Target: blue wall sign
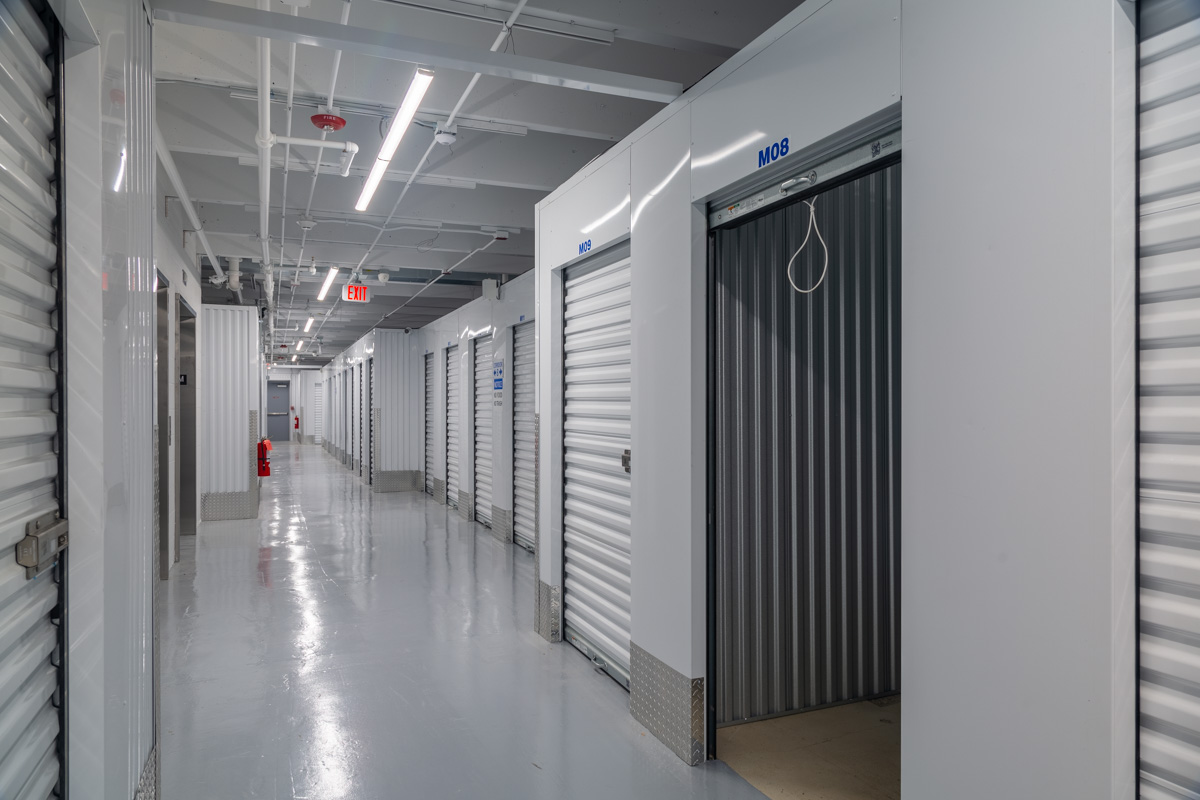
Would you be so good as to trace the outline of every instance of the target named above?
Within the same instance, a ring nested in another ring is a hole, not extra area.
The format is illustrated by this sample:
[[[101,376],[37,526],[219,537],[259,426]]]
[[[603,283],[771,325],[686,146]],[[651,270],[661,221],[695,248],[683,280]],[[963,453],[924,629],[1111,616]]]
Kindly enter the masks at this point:
[[[592,241],[589,239],[579,244],[577,253],[581,255],[590,251],[592,247]]]

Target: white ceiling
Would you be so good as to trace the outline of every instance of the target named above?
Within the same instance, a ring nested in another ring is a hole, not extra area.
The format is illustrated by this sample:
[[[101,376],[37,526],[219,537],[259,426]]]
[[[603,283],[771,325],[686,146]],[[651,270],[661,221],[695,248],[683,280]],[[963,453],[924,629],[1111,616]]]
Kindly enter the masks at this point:
[[[276,274],[278,356],[287,358],[308,315],[317,317],[320,347],[305,347],[304,360],[322,364],[357,339],[430,280],[492,238],[480,228],[509,229],[511,238],[475,255],[385,322],[386,327],[420,327],[480,295],[484,278],[505,280],[533,268],[533,204],[661,108],[654,102],[483,75],[460,112],[458,139],[452,148],[437,146],[365,264],[364,279],[375,291],[368,306],[315,300],[329,265],[341,266],[340,284],[364,256],[433,135],[430,125],[450,114],[472,74],[439,68],[414,125],[409,129],[367,213],[352,210],[392,115],[411,79],[415,65],[344,52],[333,100],[349,124],[330,139],[355,141],[361,149],[350,177],[340,177],[334,167],[341,153],[326,150],[321,174],[313,189],[314,150],[293,148],[283,217],[283,147],[273,148],[270,238]],[[242,257],[242,303],[263,302],[260,257],[257,162],[256,49],[254,37],[158,20],[154,28],[159,126],[218,258]],[[734,5],[714,0],[531,0],[516,22],[507,53],[690,85],[791,10],[799,0],[762,0]],[[478,0],[353,0],[348,25],[488,50],[515,3]],[[310,139],[320,135],[309,119],[329,91],[334,51],[302,45],[297,48],[292,135]],[[287,129],[288,43],[277,41],[272,45],[273,81],[272,131],[281,136]],[[338,23],[344,0],[313,0],[300,16]],[[301,229],[295,224],[309,200],[316,227],[310,232],[301,270],[295,267]],[[205,303],[239,302],[229,289],[205,282]],[[613,40],[605,44],[548,32],[546,28]],[[290,5],[272,0],[271,11],[290,14]],[[160,173],[159,190],[170,197],[175,191]],[[376,279],[380,269],[391,276],[386,286]],[[240,0],[233,5],[256,7],[254,0]]]

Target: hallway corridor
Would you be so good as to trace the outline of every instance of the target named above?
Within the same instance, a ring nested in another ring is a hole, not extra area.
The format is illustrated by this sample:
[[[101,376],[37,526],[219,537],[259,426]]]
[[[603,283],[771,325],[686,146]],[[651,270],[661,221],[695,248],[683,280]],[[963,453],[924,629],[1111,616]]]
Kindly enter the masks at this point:
[[[528,552],[496,542],[487,531],[420,493],[374,494],[318,446],[280,445],[273,454],[273,477],[264,480],[259,520],[205,523],[183,546],[181,559],[161,595],[163,793],[170,800],[245,798],[375,799],[410,798],[749,798],[762,796],[720,762],[689,768],[628,715],[628,694],[569,645],[547,643],[533,632],[533,562]]]

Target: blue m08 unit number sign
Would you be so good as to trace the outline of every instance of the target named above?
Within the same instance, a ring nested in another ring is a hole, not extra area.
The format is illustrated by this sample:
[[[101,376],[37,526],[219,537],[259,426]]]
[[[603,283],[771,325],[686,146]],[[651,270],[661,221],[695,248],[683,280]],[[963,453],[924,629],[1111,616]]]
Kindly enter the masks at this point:
[[[758,168],[764,167],[780,158],[787,156],[790,151],[789,137],[784,137],[780,141],[758,151]]]

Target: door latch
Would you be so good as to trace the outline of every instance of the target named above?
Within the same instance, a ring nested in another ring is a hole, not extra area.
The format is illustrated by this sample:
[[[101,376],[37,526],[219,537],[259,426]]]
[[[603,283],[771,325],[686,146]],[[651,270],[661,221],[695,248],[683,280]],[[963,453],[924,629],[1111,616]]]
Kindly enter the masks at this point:
[[[17,563],[26,568],[26,579],[35,578],[57,561],[59,553],[67,547],[69,542],[69,528],[68,521],[59,517],[59,512],[55,511],[44,515],[26,524],[26,536],[15,546]]]
[[[624,470],[627,474],[631,474],[631,450],[627,449],[622,452],[621,463]]]

